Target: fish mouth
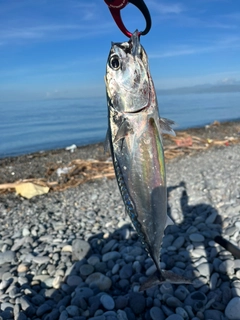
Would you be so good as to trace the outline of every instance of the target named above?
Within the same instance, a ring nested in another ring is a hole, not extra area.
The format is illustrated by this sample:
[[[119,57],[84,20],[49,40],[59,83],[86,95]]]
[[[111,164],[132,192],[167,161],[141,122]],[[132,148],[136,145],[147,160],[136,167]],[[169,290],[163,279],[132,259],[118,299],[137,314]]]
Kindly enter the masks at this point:
[[[141,59],[141,50],[140,39],[138,30],[136,30],[132,35],[129,41],[129,45],[131,46],[131,52],[134,57],[140,57]]]
[[[144,107],[140,109],[135,111],[130,111],[126,113],[132,114],[136,114],[139,113],[143,111],[146,111],[147,110],[149,106],[144,106]]]

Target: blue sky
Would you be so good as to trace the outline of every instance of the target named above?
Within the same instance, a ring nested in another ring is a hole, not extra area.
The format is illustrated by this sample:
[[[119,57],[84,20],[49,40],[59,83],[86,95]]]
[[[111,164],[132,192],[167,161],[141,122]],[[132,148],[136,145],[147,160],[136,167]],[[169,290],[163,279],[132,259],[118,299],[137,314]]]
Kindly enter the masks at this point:
[[[111,41],[118,42],[128,40],[118,29],[104,1],[99,0],[0,0],[0,101],[9,100],[17,100],[90,97],[105,96],[105,87],[103,77],[105,73],[105,67]],[[187,0],[175,1],[145,0],[152,17],[152,29],[148,35],[141,37],[141,42],[148,53],[151,71],[156,88],[161,89],[208,84],[231,84],[240,83],[240,2],[236,0]],[[122,12],[123,21],[130,31],[137,29],[144,29],[146,23],[140,13],[133,5],[129,4]]]

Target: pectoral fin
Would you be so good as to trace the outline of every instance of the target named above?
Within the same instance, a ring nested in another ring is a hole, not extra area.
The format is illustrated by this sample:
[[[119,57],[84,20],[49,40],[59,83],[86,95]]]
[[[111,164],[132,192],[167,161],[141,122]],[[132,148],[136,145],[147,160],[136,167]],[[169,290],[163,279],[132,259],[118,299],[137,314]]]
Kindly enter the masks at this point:
[[[105,139],[104,144],[104,154],[105,154],[110,151],[110,143],[109,138],[110,140],[109,127],[108,130],[107,130]]]
[[[164,133],[169,134],[175,136],[177,135],[175,133],[174,130],[170,127],[175,124],[175,122],[171,120],[164,118],[160,118],[159,120],[160,128],[163,134]]]
[[[130,133],[133,133],[133,129],[131,125],[128,120],[124,120],[121,125],[120,124],[119,130],[118,130],[113,142],[115,143],[124,138]]]

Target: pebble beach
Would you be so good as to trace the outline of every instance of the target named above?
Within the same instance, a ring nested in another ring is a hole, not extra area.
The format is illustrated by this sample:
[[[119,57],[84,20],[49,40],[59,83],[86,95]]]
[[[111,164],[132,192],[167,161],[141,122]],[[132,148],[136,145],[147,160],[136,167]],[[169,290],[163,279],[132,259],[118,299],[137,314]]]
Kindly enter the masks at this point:
[[[193,280],[191,285],[178,285],[167,283],[153,287],[143,292],[139,292],[139,287],[155,270],[155,266],[143,248],[135,232],[125,211],[115,179],[102,178],[59,192],[53,192],[27,200],[13,193],[0,194],[0,319],[34,320],[72,320],[136,320],[140,319],[153,320],[240,320],[240,260],[213,240],[218,235],[229,241],[236,247],[240,247],[240,157],[239,144],[223,147],[219,147],[167,162],[168,212],[175,224],[166,228],[161,250],[161,267]],[[16,161],[20,168],[22,162]]]

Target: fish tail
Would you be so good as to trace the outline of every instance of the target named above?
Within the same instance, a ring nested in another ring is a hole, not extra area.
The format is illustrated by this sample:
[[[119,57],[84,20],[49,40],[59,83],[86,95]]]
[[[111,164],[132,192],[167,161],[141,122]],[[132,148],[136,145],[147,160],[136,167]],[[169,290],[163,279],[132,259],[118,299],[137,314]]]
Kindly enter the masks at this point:
[[[167,282],[175,284],[192,284],[192,282],[191,280],[184,277],[176,274],[170,271],[163,271],[157,270],[154,274],[149,277],[140,287],[139,291],[143,291],[153,286]]]

